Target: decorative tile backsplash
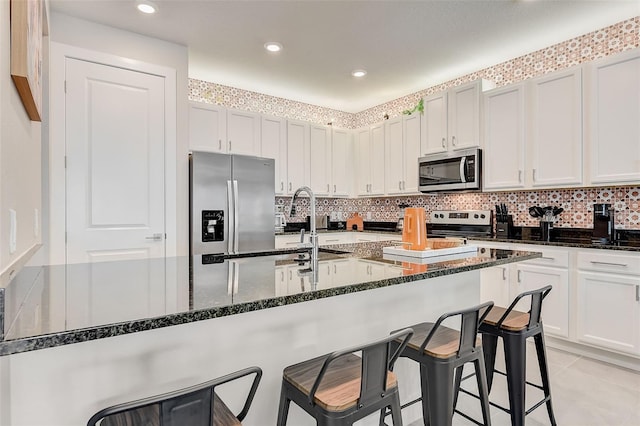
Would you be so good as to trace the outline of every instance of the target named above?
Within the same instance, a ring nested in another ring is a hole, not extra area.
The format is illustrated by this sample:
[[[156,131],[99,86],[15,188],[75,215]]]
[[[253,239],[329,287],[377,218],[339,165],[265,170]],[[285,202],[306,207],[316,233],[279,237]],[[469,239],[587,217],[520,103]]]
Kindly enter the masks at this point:
[[[444,194],[352,199],[334,198],[321,198],[317,200],[316,213],[327,215],[337,211],[339,219],[344,220],[356,211],[368,221],[395,222],[401,213],[400,204],[407,204],[414,207],[424,207],[428,214],[434,210],[494,210],[496,203],[506,204],[516,226],[538,226],[539,220],[530,216],[528,212],[529,207],[536,205],[543,207],[548,206],[562,207],[565,211],[558,216],[555,226],[574,228],[593,228],[593,203],[611,203],[615,211],[616,229],[640,229],[640,186],[526,191],[482,193],[450,193]],[[284,206],[288,222],[303,222],[308,214],[309,198],[300,198],[296,203],[296,215],[292,218],[288,217],[289,206],[291,201],[291,197],[276,197],[276,205]]]
[[[230,108],[323,124],[331,122],[337,127],[351,129],[361,128],[382,121],[385,113],[392,117],[400,115],[402,110],[413,108],[420,98],[476,79],[483,78],[494,82],[498,87],[518,82],[620,52],[640,47],[640,15],[613,25],[475,72],[354,114],[323,107],[194,79],[189,79],[189,100],[218,104]],[[520,226],[537,226],[538,220],[529,216],[528,208],[534,205],[563,207],[565,211],[558,217],[556,226],[578,228],[592,228],[592,207],[594,203],[609,203],[614,206],[616,227],[622,229],[640,229],[640,186],[615,187],[482,193],[467,193],[355,199],[325,198],[318,200],[318,214],[329,214],[334,211],[342,214],[343,219],[357,210],[366,220],[379,221],[396,221],[400,212],[398,205],[404,203],[414,206],[424,206],[427,211],[461,209],[493,209],[496,203],[505,203],[514,216],[514,224]],[[303,221],[308,211],[308,200],[303,198],[294,221]],[[275,197],[278,205],[289,205],[291,197]]]

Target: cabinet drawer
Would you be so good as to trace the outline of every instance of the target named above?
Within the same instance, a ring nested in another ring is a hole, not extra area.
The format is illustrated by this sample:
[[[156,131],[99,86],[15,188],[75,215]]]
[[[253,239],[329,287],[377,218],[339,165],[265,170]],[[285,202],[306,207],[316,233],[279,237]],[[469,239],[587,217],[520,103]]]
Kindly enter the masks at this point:
[[[517,249],[529,251],[542,252],[542,257],[527,261],[524,263],[531,265],[535,265],[567,268],[569,264],[569,254],[568,250],[548,249],[541,246],[530,245],[528,246],[518,246]]]
[[[640,255],[626,254],[615,254],[601,250],[594,250],[592,251],[582,251],[578,253],[577,263],[578,269],[612,273],[640,275]]]

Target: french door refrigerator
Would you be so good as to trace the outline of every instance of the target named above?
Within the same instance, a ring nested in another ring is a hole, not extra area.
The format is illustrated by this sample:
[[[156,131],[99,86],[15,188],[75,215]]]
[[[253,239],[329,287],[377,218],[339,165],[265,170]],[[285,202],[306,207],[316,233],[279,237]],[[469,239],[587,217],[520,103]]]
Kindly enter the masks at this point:
[[[275,249],[274,223],[275,199],[274,179],[275,163],[273,159],[236,155],[231,155],[200,151],[193,151],[190,155],[190,205],[191,255],[222,254],[235,254]]]

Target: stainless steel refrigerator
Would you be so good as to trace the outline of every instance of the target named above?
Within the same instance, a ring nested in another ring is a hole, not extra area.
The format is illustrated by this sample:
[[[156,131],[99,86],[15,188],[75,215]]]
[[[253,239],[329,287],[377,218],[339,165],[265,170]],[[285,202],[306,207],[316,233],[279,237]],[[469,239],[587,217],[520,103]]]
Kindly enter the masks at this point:
[[[274,176],[275,164],[273,159],[197,151],[190,153],[190,205],[191,255],[214,254],[234,254],[275,249],[274,219],[275,203]]]

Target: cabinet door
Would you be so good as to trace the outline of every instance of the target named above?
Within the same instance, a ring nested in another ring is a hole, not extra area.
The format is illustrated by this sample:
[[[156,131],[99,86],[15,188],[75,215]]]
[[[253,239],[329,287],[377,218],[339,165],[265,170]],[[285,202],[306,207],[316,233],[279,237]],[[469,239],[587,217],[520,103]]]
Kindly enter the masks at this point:
[[[332,133],[331,154],[331,179],[332,183],[331,192],[332,196],[341,196],[345,197],[350,195],[351,189],[351,184],[356,170],[353,166],[351,154],[351,134],[346,130],[341,130],[333,129]]]
[[[524,87],[521,83],[504,88],[496,89],[484,94],[484,132],[485,130],[483,159],[484,165],[483,169],[484,189],[500,189],[523,188],[524,184],[523,174],[525,157],[524,150],[525,125],[524,120]]]
[[[385,168],[385,148],[386,144],[385,135],[385,126],[381,123],[380,125],[371,126],[370,153],[370,178],[369,195],[384,195],[386,179]]]
[[[280,118],[263,116],[261,127],[261,156],[267,158],[271,158],[275,159],[275,195],[282,195],[286,194],[287,164],[286,129],[285,120]]]
[[[562,337],[568,337],[569,319],[569,284],[568,271],[565,269],[517,264],[518,293],[533,290],[549,285],[553,287],[551,291],[543,301],[542,317],[546,334]],[[527,307],[530,307],[530,303],[527,299]]]
[[[404,164],[403,147],[403,122],[402,115],[393,119],[388,120],[385,124],[385,192],[388,194],[403,194],[403,183],[404,177],[403,168]]]
[[[509,287],[509,265],[504,265],[487,268],[481,270],[481,286],[480,288],[481,302],[493,301],[496,306],[508,307],[511,302]]]
[[[531,120],[530,137],[528,141],[531,157],[530,179],[532,187],[542,187],[576,185],[582,183],[582,79],[581,68],[560,72],[531,81],[529,87],[531,111]]]
[[[423,142],[422,155],[445,152],[447,151],[447,93],[443,92],[425,98],[424,103],[425,127],[425,136]]]
[[[454,150],[480,146],[480,104],[481,80],[449,89],[448,102],[448,133],[450,144],[449,148]]]
[[[362,129],[357,131],[356,136],[357,174],[357,195],[369,195],[371,180],[370,178],[371,162],[370,129]]]
[[[331,177],[331,132],[329,127],[325,126],[310,125],[310,160],[309,166],[310,174],[310,186],[316,195],[323,196],[328,196],[330,193]]]
[[[288,184],[286,189],[288,194],[292,194],[300,187],[306,185],[306,175],[309,163],[309,132],[308,123],[295,121],[287,121],[287,174]]]
[[[243,111],[237,111],[229,110],[227,113],[227,149],[229,153],[236,154],[256,156],[260,155],[260,129],[261,123],[260,116],[254,113]]]
[[[226,152],[226,109],[220,106],[201,103],[191,102],[189,109],[189,146],[190,150],[217,152]]]
[[[577,288],[577,337],[579,341],[636,355],[640,354],[640,301],[638,301],[639,282],[637,277],[629,277],[607,274],[578,271]]]
[[[403,189],[405,193],[418,193],[418,158],[420,157],[421,139],[421,125],[422,117],[418,112],[411,115],[403,115],[403,122],[404,150],[404,168]]]
[[[639,123],[640,109],[640,48],[628,52],[616,55],[606,59],[593,62],[588,66],[590,81],[587,85],[588,90],[587,94],[589,103],[587,125],[590,147],[590,182],[594,184],[607,183],[637,183],[640,179],[640,127]]]

